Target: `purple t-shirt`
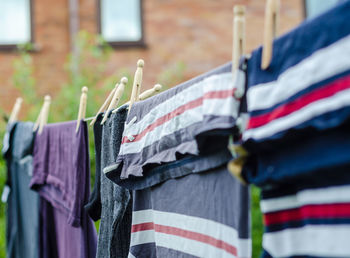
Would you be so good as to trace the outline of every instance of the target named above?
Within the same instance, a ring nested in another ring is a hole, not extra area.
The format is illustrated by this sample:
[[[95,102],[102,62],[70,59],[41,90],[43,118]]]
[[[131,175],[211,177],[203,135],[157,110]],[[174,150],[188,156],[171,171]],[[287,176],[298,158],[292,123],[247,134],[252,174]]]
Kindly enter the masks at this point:
[[[34,145],[33,162],[33,176],[30,185],[32,189],[37,190],[42,198],[41,213],[40,245],[41,257],[55,257],[59,258],[64,257],[91,258],[95,257],[96,251],[96,231],[93,223],[83,208],[85,203],[88,201],[90,185],[90,174],[88,144],[88,135],[86,123],[82,121],[78,132],[75,132],[76,126],[76,121],[62,123],[50,124],[46,126],[41,134],[37,134]]]

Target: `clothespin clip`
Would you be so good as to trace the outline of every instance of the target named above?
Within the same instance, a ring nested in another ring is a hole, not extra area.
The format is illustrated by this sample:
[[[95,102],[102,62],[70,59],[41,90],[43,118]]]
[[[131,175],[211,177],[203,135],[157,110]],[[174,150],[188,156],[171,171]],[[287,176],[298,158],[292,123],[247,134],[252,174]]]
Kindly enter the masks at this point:
[[[242,171],[244,164],[246,160],[245,158],[238,158],[238,159],[231,161],[227,164],[227,168],[231,174],[237,178],[243,185],[246,185],[248,183],[243,179],[242,175]]]
[[[101,125],[103,125],[107,119],[108,117],[108,115],[111,110],[116,108],[125,89],[126,84],[128,83],[128,79],[126,77],[122,77],[117,89],[116,90],[111,101],[103,119],[101,122]]]
[[[233,142],[233,138],[234,137],[230,136],[229,141],[229,145],[228,147],[232,155],[235,159],[229,162],[227,166],[228,171],[232,174],[243,184],[247,184],[243,178],[242,175],[242,170],[245,163],[249,155],[249,154],[242,146],[234,144]]]
[[[278,0],[267,0],[265,14],[264,37],[264,41],[262,53],[261,69],[265,70],[266,69],[268,68],[271,62],[273,51],[273,41],[276,36],[277,36],[278,30],[280,10],[280,1]]]
[[[157,83],[154,87],[143,92],[139,95],[139,99],[138,99],[139,101],[144,100],[150,97],[155,95],[162,89],[162,85],[158,84]],[[118,110],[118,108],[114,110],[113,109],[112,113],[116,113]],[[129,101],[124,104],[125,105],[129,105],[130,103]]]
[[[80,124],[82,119],[84,119],[86,115],[87,97],[88,88],[85,85],[81,90],[82,93],[81,94],[79,108],[78,116],[77,121],[76,129],[76,133],[78,132]]]
[[[139,59],[137,63],[137,67],[134,78],[132,91],[130,101],[129,107],[129,111],[127,112],[130,112],[131,108],[134,103],[134,102],[138,101],[140,93],[142,81],[143,69],[144,65],[144,61],[141,59]]]
[[[40,110],[39,114],[33,127],[33,132],[34,132],[39,128],[41,116],[42,115],[43,105]]]
[[[93,126],[95,123],[97,119],[98,114],[104,111],[105,111],[111,100],[114,95],[115,92],[118,85],[117,83],[116,85],[110,93],[105,101],[98,111],[94,118],[93,119],[90,124],[90,126]]]
[[[23,101],[23,99],[19,97],[20,98],[17,98],[15,103],[11,112],[10,119],[9,117],[8,123],[11,123],[17,121],[19,112],[21,108],[21,105]]]
[[[48,95],[46,95],[44,99],[44,105],[43,103],[42,111],[40,113],[40,120],[38,134],[41,134],[45,125],[46,125],[48,120],[49,110],[51,102],[51,97]]]
[[[50,96],[47,96],[49,95],[45,96],[43,105],[42,106],[40,110],[39,114],[33,127],[33,132],[37,131],[38,127],[39,128],[41,121],[41,119],[44,107],[45,102],[45,98],[48,99],[46,98]]]
[[[162,85],[158,84],[155,84],[154,87],[145,91],[141,94],[139,96],[139,101],[144,100],[150,97],[155,95],[162,89]]]
[[[234,74],[238,68],[239,64],[240,57],[245,54],[245,29],[246,17],[245,19],[246,10],[245,6],[241,5],[236,5],[233,9],[234,14],[233,23],[233,42],[232,63],[232,72],[233,76]]]

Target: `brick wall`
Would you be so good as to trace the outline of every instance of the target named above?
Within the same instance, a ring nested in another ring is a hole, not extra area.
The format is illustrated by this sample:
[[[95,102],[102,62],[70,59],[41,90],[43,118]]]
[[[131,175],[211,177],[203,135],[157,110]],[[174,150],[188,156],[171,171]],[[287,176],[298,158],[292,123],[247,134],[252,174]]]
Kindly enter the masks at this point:
[[[145,62],[143,88],[148,88],[157,82],[157,78],[160,73],[180,61],[186,64],[185,80],[198,75],[226,62],[231,59],[232,45],[232,7],[236,4],[244,4],[247,8],[247,50],[250,51],[261,44],[263,37],[263,30],[265,1],[247,0],[144,0],[144,25],[147,48],[137,48],[117,49],[113,52],[112,57],[108,64],[108,73],[111,74],[124,67],[131,71],[135,70],[137,59],[143,58]],[[43,95],[49,93],[54,96],[56,89],[67,79],[63,66],[66,57],[70,49],[68,0],[47,1],[43,0],[34,0],[34,32],[35,42],[42,48],[33,54],[35,69],[35,73],[38,83],[38,92]],[[0,92],[0,107],[8,111],[10,110],[18,94],[11,84],[10,77],[12,73],[11,63],[16,55],[12,53],[0,52],[0,78],[2,90]],[[284,33],[299,24],[303,18],[302,0],[282,0],[280,32]],[[96,9],[98,0],[79,0],[80,28],[93,33],[97,33]]]

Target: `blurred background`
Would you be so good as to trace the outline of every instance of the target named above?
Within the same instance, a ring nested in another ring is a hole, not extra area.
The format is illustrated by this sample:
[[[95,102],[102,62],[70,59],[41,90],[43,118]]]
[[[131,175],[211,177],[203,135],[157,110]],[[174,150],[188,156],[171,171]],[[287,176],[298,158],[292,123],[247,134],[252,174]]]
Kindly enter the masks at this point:
[[[246,46],[248,53],[262,44],[263,34],[265,1],[246,0],[95,0],[0,0],[0,113],[3,118],[0,122],[0,138],[5,133],[6,121],[17,96],[24,99],[19,116],[22,120],[35,120],[42,104],[44,95],[49,94],[53,98],[48,122],[55,122],[76,119],[81,87],[89,86],[87,116],[93,116],[117,81],[123,76],[130,77],[128,90],[123,100],[128,100],[131,88],[131,83],[137,60],[141,58],[145,60],[143,90],[150,88],[156,83],[160,83],[166,89],[227,62],[232,58],[232,32],[233,6],[239,3],[246,6]],[[339,1],[335,0],[282,0],[281,5],[280,34],[285,33],[305,20],[311,18]],[[259,195],[258,189],[252,188],[253,200],[252,206],[254,257],[258,256],[261,244],[262,226],[258,203]],[[0,257],[5,257],[5,204],[0,204]],[[92,165],[91,173],[92,183],[94,179],[94,166],[93,137],[90,133],[90,153]],[[0,190],[2,190],[5,179],[5,170],[4,161],[0,158]]]

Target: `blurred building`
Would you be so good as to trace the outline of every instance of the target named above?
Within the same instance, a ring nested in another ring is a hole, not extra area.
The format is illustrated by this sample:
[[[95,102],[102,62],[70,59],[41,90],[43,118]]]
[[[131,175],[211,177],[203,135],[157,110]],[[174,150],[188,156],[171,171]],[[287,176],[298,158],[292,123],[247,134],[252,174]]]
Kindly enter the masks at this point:
[[[247,50],[250,51],[261,44],[263,37],[263,32],[265,1],[248,0],[88,0],[0,0],[0,80],[1,84],[0,99],[0,106],[6,110],[10,110],[18,94],[11,84],[12,62],[17,55],[13,50],[16,44],[31,41],[35,44],[36,50],[32,52],[39,93],[43,95],[49,93],[53,95],[56,90],[67,78],[63,67],[68,53],[76,48],[71,40],[78,30],[86,30],[92,33],[101,33],[113,46],[113,55],[108,64],[108,73],[112,74],[119,69],[125,67],[131,71],[135,70],[137,59],[141,58],[145,59],[144,78],[144,88],[149,88],[156,82],[158,74],[162,72],[178,62],[186,64],[185,80],[198,75],[224,63],[231,59],[232,46],[232,9],[235,4],[244,4],[247,8]],[[282,0],[280,32],[284,33],[296,26],[304,19],[304,0]]]

